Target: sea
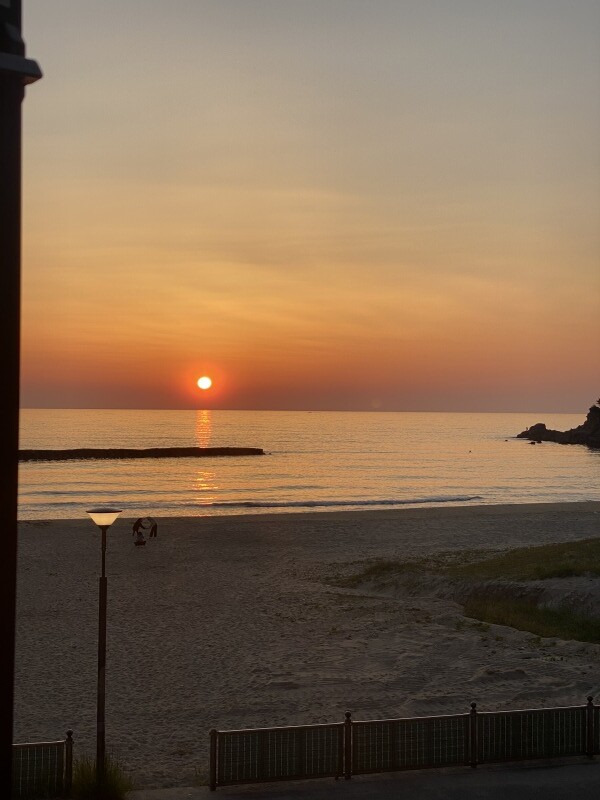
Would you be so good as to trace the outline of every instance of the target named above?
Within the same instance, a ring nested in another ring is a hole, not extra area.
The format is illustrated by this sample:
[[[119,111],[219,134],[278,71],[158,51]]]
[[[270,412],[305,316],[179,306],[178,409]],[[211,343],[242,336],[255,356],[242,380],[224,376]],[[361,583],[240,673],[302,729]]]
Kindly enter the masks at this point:
[[[311,412],[196,410],[110,410],[22,409],[20,447],[26,449],[186,447],[260,447],[266,452],[264,456],[114,460],[29,462],[20,464],[19,519],[80,519],[92,505],[116,505],[128,516],[219,516],[235,514],[303,512],[483,504],[512,504],[600,500],[600,452],[581,446],[535,444],[514,437],[522,430],[542,420],[551,428],[565,430],[583,423],[585,415],[534,413]]]

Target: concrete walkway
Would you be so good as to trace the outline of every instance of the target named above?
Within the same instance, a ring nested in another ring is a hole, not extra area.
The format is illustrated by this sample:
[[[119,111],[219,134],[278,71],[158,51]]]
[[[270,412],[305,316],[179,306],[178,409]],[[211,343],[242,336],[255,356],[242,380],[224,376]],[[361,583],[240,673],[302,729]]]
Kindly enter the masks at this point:
[[[129,793],[129,800],[252,800],[257,797],[266,800],[397,800],[402,797],[411,800],[598,800],[600,796],[600,763],[588,761],[565,765],[542,765],[513,767],[499,766],[471,769],[425,771],[356,777],[349,781],[319,780],[220,788],[214,793],[203,787],[140,790]]]

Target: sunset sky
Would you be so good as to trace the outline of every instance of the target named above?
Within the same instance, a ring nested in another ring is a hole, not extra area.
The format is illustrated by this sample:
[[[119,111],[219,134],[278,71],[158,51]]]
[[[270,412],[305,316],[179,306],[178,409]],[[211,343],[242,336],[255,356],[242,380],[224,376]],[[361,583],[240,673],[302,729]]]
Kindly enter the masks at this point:
[[[24,109],[24,159],[22,405],[32,407],[233,408],[530,411],[585,411],[599,395],[600,316],[600,2],[588,0],[24,0],[24,30],[29,56],[39,61],[45,78],[28,89]],[[213,387],[202,394],[195,382],[203,374],[213,378]]]

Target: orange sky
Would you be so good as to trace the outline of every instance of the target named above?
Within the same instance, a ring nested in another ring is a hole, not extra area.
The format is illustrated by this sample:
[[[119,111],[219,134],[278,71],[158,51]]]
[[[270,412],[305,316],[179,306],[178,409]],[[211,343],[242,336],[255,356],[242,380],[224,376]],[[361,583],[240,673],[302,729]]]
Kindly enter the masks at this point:
[[[181,407],[338,409],[583,411],[598,397],[598,340],[600,312],[600,59],[597,46],[600,12],[597,3],[544,0],[503,4],[458,0],[449,7],[433,2],[255,0],[251,12],[243,0],[162,4],[127,3],[27,0],[25,23],[28,51],[44,68],[45,79],[27,92],[25,107],[22,403],[26,406],[169,408]],[[194,383],[202,373],[212,376],[215,388],[201,394]]]

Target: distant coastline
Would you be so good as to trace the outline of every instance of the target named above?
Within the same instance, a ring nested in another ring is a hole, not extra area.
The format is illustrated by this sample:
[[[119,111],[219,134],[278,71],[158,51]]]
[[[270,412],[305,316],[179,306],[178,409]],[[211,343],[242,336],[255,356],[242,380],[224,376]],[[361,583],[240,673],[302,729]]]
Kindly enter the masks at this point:
[[[266,454],[262,448],[239,447],[165,447],[163,448],[91,448],[69,449],[28,449],[19,451],[19,461],[25,462],[32,461],[59,461],[105,459],[184,458],[261,455]]]

